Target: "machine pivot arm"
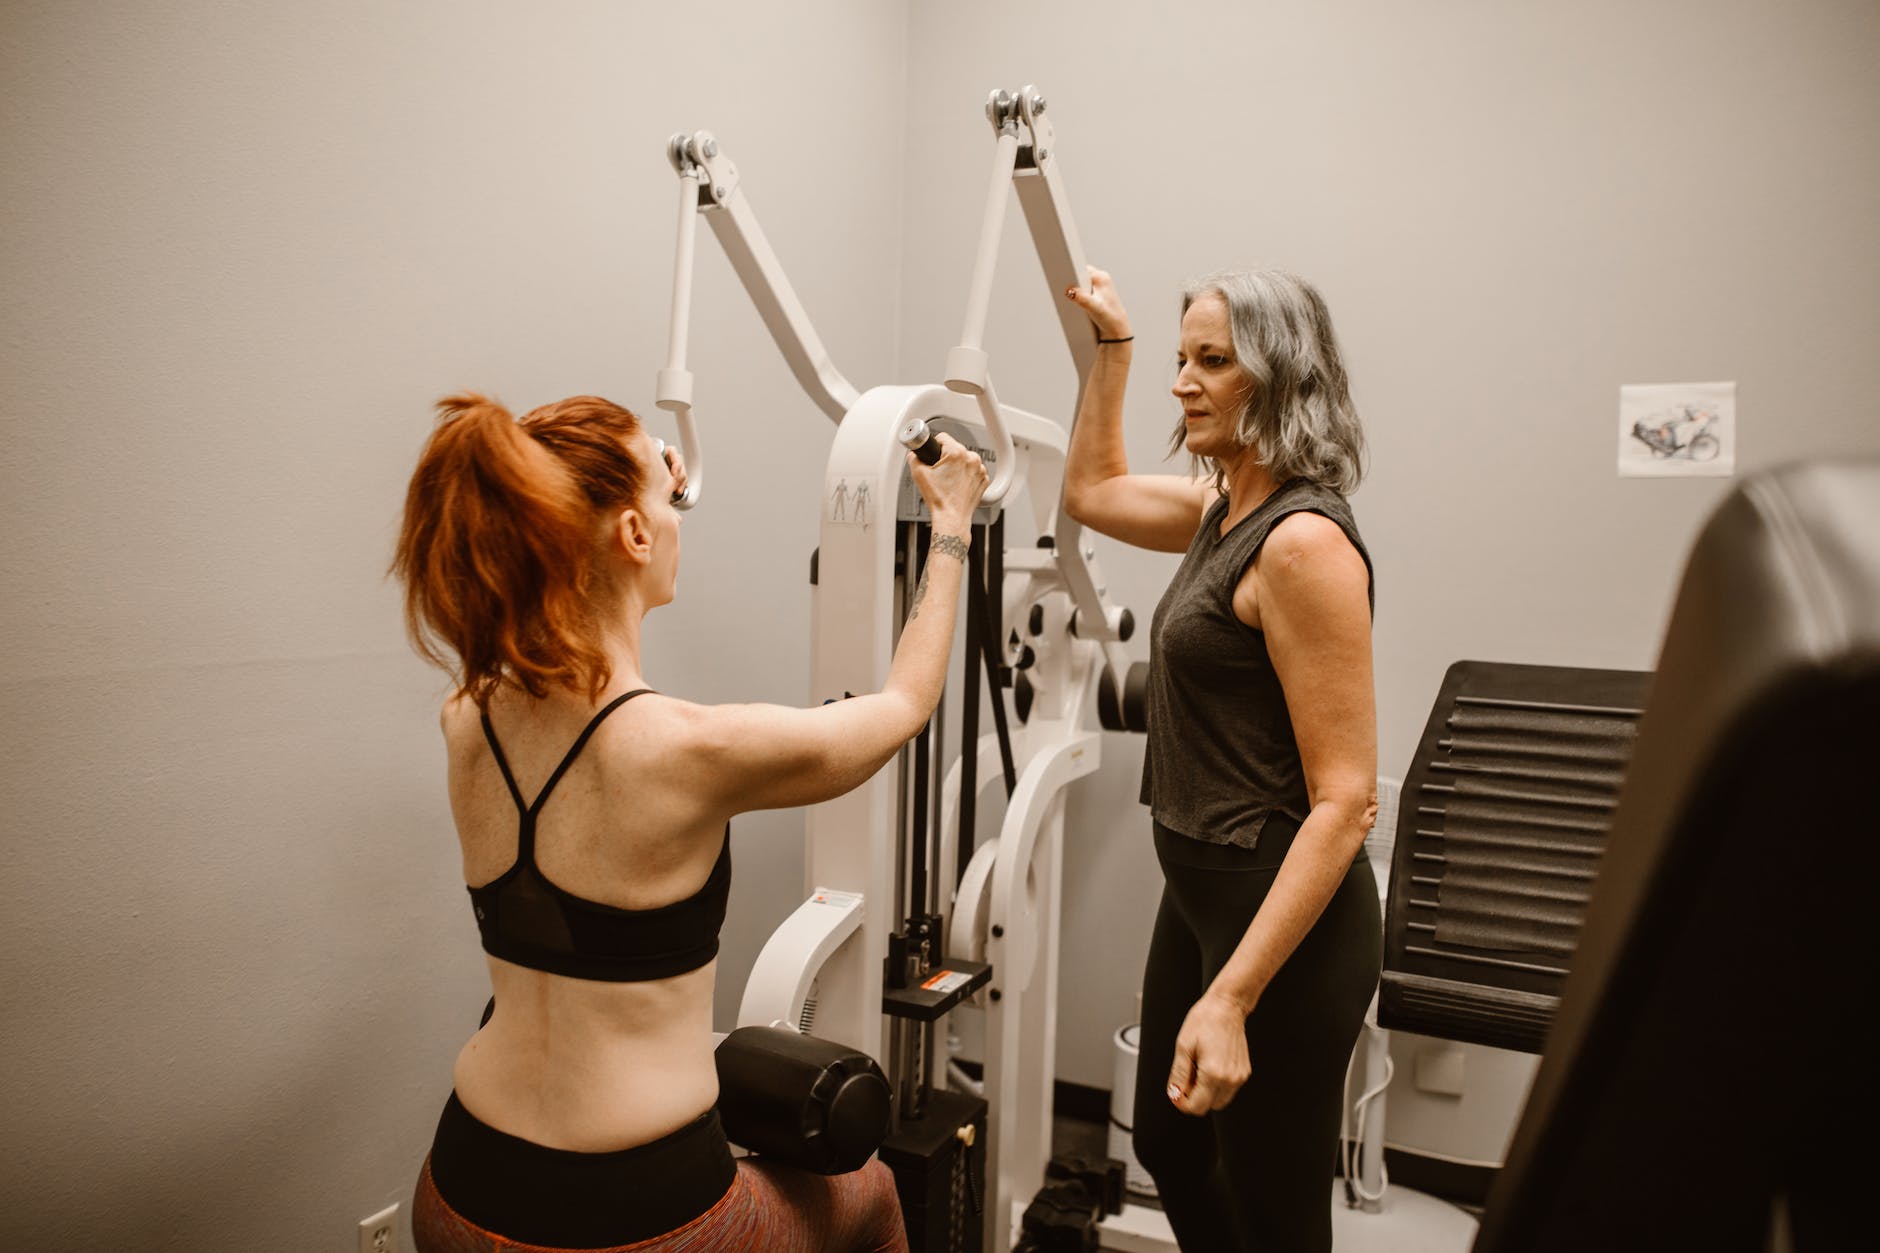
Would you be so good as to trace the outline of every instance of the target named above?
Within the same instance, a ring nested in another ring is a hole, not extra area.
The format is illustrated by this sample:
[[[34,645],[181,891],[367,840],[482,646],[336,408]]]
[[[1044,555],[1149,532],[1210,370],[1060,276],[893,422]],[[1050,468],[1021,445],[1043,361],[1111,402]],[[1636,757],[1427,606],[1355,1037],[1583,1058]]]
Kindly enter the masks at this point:
[[[659,371],[656,383],[656,406],[675,414],[688,473],[688,487],[674,498],[674,505],[685,511],[695,506],[703,493],[704,471],[702,449],[691,413],[693,376],[683,367],[686,357],[700,172],[699,167],[686,156],[687,141],[684,136],[674,136],[669,145],[669,154],[680,176],[680,199],[668,352],[665,367]]]
[[[1088,268],[1055,156],[1055,129],[1045,115],[1045,100],[1032,86],[1022,89],[1014,105],[1032,140],[1021,152],[1013,182],[1074,364],[1079,389],[1072,411],[1073,428],[1085,385],[1096,359],[1095,336],[1083,311],[1061,295],[1068,288],[1088,289]],[[1062,573],[1079,612],[1080,635],[1102,642],[1120,697],[1127,667],[1120,643],[1128,635],[1122,625],[1123,609],[1103,604],[1102,590],[1091,564],[1095,555],[1083,537],[1083,526],[1067,513],[1060,498],[1055,530]]]
[[[680,182],[680,218],[675,261],[671,335],[666,367],[659,372],[656,405],[677,415],[691,485],[680,507],[695,504],[702,479],[701,451],[691,415],[692,375],[685,368],[697,214],[704,214],[797,381],[831,420],[838,423],[860,395],[833,363],[761,229],[743,193],[737,170],[709,131],[673,135],[667,150]]]
[[[1005,210],[1006,187],[1014,175],[1020,141],[1019,113],[1008,92],[994,91],[986,110],[997,134],[993,170],[983,214],[979,248],[969,288],[966,316],[960,343],[948,353],[944,378],[948,390],[975,398],[994,445],[996,471],[982,498],[990,506],[1001,502],[1011,486],[1016,469],[1014,449],[991,384],[983,339]]]
[[[1058,166],[1054,128],[1046,116],[1046,100],[1029,84],[1015,95],[998,89],[988,99],[987,116],[997,136],[993,185],[988,198],[962,341],[948,356],[946,384],[950,390],[978,396],[982,408],[995,410],[982,340],[1004,211],[1004,182],[1013,182],[1076,370],[1079,390],[1071,422],[1081,404],[1083,387],[1096,358],[1095,336],[1083,311],[1062,296],[1067,287],[1088,287],[1088,270]],[[1059,568],[1078,611],[1080,636],[1101,643],[1120,699],[1128,665],[1120,645],[1126,634],[1122,609],[1107,604],[1093,566],[1094,553],[1083,536],[1083,527],[1065,511],[1060,498],[1055,533]],[[986,416],[1004,458],[1003,428]],[[992,489],[1001,485],[995,480],[985,499],[995,501]]]
[[[1021,149],[1013,176],[1019,202],[1040,261],[1052,304],[1058,315],[1081,387],[1096,360],[1096,343],[1088,319],[1081,309],[1062,297],[1066,288],[1088,288],[1088,269],[1053,150],[1055,143],[1054,127],[1045,117],[1045,99],[1029,86],[1021,91],[1017,105],[1031,135],[1031,144]]]

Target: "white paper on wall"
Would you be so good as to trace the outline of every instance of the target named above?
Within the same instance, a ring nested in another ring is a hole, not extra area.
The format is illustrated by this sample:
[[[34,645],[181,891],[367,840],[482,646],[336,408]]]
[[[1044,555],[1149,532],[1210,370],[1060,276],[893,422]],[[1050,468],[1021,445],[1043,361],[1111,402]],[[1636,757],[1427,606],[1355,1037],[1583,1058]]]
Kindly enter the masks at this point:
[[[1622,477],[1732,476],[1735,468],[1735,382],[1681,384],[1622,385],[1619,405],[1618,474]]]

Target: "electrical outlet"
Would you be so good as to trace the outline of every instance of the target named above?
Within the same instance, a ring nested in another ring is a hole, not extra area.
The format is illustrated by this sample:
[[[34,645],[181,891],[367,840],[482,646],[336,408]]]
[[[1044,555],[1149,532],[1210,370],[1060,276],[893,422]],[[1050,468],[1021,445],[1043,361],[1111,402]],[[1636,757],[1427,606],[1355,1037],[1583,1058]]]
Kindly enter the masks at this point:
[[[394,1203],[376,1214],[361,1221],[359,1225],[359,1253],[398,1253],[398,1205]]]

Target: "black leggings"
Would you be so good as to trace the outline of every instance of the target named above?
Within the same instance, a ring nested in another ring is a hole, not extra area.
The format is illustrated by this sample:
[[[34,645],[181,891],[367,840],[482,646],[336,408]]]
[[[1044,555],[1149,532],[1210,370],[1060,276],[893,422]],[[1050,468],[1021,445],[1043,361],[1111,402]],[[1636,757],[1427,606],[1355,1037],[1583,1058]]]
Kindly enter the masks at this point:
[[[414,1245],[422,1253],[837,1253],[907,1253],[908,1244],[893,1176],[878,1159],[849,1174],[826,1177],[752,1158],[733,1160],[716,1109],[650,1144],[613,1152],[585,1153],[546,1147],[509,1135],[478,1120],[452,1094],[413,1198]]]
[[[1331,1190],[1347,1064],[1382,965],[1382,931],[1374,875],[1361,852],[1321,916],[1263,993],[1246,1026],[1252,1076],[1228,1107],[1199,1118],[1179,1112],[1166,1095],[1177,1035],[1188,1011],[1229,959],[1267,893],[1298,824],[1280,814],[1269,819],[1256,850],[1205,844],[1155,824],[1155,843],[1165,882],[1144,975],[1141,1043],[1134,1103],[1134,1150],[1154,1182],[1182,1250],[1257,1253],[1312,1253],[1331,1249]]]

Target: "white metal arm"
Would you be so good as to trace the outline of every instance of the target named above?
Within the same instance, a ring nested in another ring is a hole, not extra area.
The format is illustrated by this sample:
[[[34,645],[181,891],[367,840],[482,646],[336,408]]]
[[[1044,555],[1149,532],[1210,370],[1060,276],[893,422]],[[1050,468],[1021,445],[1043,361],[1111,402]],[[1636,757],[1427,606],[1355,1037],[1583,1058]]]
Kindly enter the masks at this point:
[[[656,405],[676,414],[690,482],[680,507],[689,508],[698,501],[702,480],[702,449],[691,413],[693,376],[685,368],[697,214],[705,214],[733,267],[795,377],[811,398],[833,422],[839,422],[860,395],[834,364],[769,245],[741,189],[738,173],[708,130],[690,134],[680,133],[670,139],[667,152],[680,180],[680,218],[675,261],[671,332],[666,366],[657,377]]]
[[[673,498],[675,506],[685,511],[696,505],[702,493],[704,474],[702,450],[691,410],[694,377],[685,368],[700,176],[697,165],[686,159],[686,138],[676,135],[670,143],[670,154],[680,176],[680,200],[668,353],[665,367],[657,374],[656,406],[675,414],[688,476],[687,489]]]
[[[991,385],[983,337],[1004,215],[1006,181],[1013,182],[1077,373],[1078,395],[1072,410],[1072,426],[1096,352],[1095,338],[1085,314],[1061,295],[1069,287],[1088,289],[1088,270],[1053,152],[1055,130],[1046,117],[1046,100],[1029,84],[1015,95],[996,89],[987,100],[987,116],[997,136],[992,183],[987,198],[961,344],[947,355],[946,386],[953,391],[976,396],[996,444],[1003,478],[1010,448]],[[1060,497],[1054,533],[1059,567],[1078,613],[1078,635],[1100,642],[1120,703],[1129,665],[1122,647],[1123,609],[1107,603],[1082,526],[1065,511]],[[996,503],[1006,486],[995,478],[984,498]]]
[[[999,504],[1010,489],[1017,466],[1013,445],[1004,423],[988,373],[988,356],[982,345],[1005,210],[1007,185],[1013,178],[1019,145],[1018,113],[1008,93],[996,90],[988,103],[988,113],[997,133],[993,171],[983,213],[979,249],[969,290],[965,323],[960,344],[947,353],[945,382],[950,391],[975,397],[993,443],[997,471],[981,497],[987,504]]]

